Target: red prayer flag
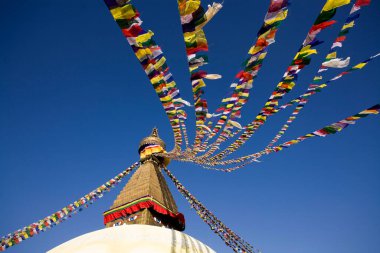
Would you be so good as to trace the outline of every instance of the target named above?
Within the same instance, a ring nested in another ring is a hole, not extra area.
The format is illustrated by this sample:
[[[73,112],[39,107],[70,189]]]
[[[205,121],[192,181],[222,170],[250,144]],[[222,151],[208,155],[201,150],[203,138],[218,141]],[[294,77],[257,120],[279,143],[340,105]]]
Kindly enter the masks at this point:
[[[313,25],[309,32],[310,33],[316,30],[320,29],[322,30],[334,24],[335,23],[337,22],[334,20],[330,20],[332,21],[326,21],[316,25]]]
[[[371,0],[357,0],[354,5],[360,7],[361,6],[365,6],[370,4]]]
[[[338,37],[335,41],[336,42],[343,42],[346,38],[346,36],[342,36]]]

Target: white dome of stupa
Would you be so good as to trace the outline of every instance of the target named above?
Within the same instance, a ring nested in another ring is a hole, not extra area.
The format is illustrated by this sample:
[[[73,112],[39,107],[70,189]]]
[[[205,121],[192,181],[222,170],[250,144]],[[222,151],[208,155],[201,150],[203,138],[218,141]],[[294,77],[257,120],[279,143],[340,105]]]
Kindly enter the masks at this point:
[[[75,238],[56,247],[46,253],[214,253],[216,252],[206,245],[192,237],[176,230],[161,227],[146,225],[121,225],[107,228],[88,233]]]

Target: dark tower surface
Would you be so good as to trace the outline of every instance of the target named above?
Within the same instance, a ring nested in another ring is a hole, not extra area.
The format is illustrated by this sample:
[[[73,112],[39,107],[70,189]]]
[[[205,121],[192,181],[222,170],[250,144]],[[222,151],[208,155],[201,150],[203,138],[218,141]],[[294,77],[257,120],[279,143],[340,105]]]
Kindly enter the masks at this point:
[[[140,224],[169,227],[183,232],[185,225],[184,216],[178,212],[176,204],[163,176],[160,168],[168,163],[167,159],[152,157],[156,153],[165,153],[166,146],[163,140],[159,138],[157,129],[154,128],[151,135],[143,139],[140,143],[138,151],[139,151],[141,165],[129,180],[117,197],[108,211],[104,212],[104,224],[108,227],[125,224]]]

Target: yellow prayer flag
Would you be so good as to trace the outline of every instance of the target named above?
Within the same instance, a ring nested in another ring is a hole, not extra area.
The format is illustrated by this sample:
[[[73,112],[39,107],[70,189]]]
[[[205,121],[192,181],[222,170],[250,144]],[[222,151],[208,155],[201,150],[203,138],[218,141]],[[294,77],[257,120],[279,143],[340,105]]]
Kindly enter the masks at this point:
[[[197,83],[196,87],[206,87],[206,85],[203,79],[198,79],[197,82],[198,80],[198,85]]]
[[[196,121],[196,123],[197,127],[201,127],[199,126],[204,125],[204,121],[200,120]]]
[[[172,100],[171,96],[167,95],[167,96],[162,97],[161,96],[160,101],[165,102],[170,102]]]
[[[263,47],[252,46],[249,51],[249,54],[253,55],[260,51],[262,48]]]
[[[127,5],[110,10],[111,13],[115,20],[118,19],[130,19],[136,16],[136,14],[131,4],[127,4]]]
[[[337,52],[333,52],[329,54],[326,56],[326,59],[330,59],[337,58]]]
[[[265,107],[269,107],[269,106],[273,105],[277,106],[278,105],[278,101],[269,101],[265,103]]]
[[[170,88],[174,88],[176,85],[175,81],[173,81],[171,82],[166,84],[167,87]]]
[[[311,45],[308,45],[304,47],[300,50],[299,51],[294,58],[295,61],[299,56],[299,55],[303,55],[304,57],[308,56],[312,54],[317,54],[317,50],[315,49],[311,49]]]
[[[194,66],[189,67],[189,71],[192,72],[200,67],[196,65]]]
[[[137,50],[135,54],[136,56],[139,60],[144,58],[145,56],[150,55],[152,54],[151,50],[148,48],[144,49],[139,49],[138,52]]]
[[[351,68],[356,69],[361,69],[366,66],[367,63],[360,63],[358,64]]]
[[[249,93],[247,92],[243,92],[239,94],[241,95],[239,96],[244,97],[249,97]]]
[[[307,45],[305,46],[302,48],[301,48],[300,52],[303,52],[311,49],[311,45]]]
[[[156,63],[155,65],[154,63],[154,68],[157,70],[159,70],[166,61],[166,59],[167,58],[163,57],[157,62]]]
[[[196,36],[195,32],[187,32],[183,34],[185,42],[192,43],[190,42],[194,42]]]
[[[344,30],[348,28],[352,28],[354,25],[354,21],[351,21],[351,22],[344,25],[341,30]]]
[[[350,0],[327,0],[327,1],[324,6],[322,10],[323,11],[327,11],[331,10],[335,8],[342,7],[340,6],[346,5],[350,3]]]
[[[140,45],[145,42],[151,39],[151,38],[154,34],[153,32],[149,30],[147,33],[139,35],[140,36],[136,37],[136,42],[139,46]]]
[[[264,59],[266,57],[267,53],[266,51],[265,53],[259,54],[261,55],[257,58],[260,60]]]
[[[179,11],[181,16],[187,15],[192,13],[196,11],[200,6],[200,0],[179,0],[178,3]]]
[[[267,117],[262,115],[257,115],[256,120],[261,120],[266,121]]]
[[[150,80],[152,84],[154,84],[160,82],[163,78],[164,77],[160,74],[161,75],[158,75],[154,77]]]
[[[270,19],[265,19],[265,23],[269,25],[270,25],[276,22],[283,20],[287,17],[288,11],[289,10],[284,10],[286,11],[281,11],[274,17],[268,18]]]

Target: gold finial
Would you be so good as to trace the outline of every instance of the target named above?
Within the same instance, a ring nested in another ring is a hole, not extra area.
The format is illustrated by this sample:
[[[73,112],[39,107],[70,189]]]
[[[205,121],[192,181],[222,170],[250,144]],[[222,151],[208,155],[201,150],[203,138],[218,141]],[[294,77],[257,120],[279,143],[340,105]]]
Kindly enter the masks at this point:
[[[158,130],[155,126],[152,131],[150,136],[143,138],[139,146],[138,152],[140,155],[140,159],[141,161],[145,160],[150,157],[154,154],[162,153],[166,153],[165,149],[166,147],[165,142],[159,137],[158,132]],[[170,162],[170,158],[159,157],[160,162],[166,165]]]
[[[154,127],[150,136],[155,137],[159,137],[158,133],[158,129],[155,127]]]
[[[155,128],[153,128],[151,135],[147,137],[143,138],[139,145],[139,153],[148,145],[160,145],[164,150],[166,147],[166,146],[164,142],[161,138],[159,138],[158,134],[158,130],[155,126]]]

